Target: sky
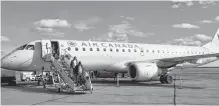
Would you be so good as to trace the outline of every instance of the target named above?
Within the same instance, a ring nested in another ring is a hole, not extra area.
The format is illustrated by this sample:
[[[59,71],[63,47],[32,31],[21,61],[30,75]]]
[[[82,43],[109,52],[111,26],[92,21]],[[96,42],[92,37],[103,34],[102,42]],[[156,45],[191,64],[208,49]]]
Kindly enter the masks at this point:
[[[219,27],[219,1],[192,1],[174,0],[172,1],[106,1],[33,1],[5,1],[1,2],[1,53],[4,54],[8,53],[12,50],[24,44],[35,40],[44,39],[87,40],[96,41],[119,42],[141,43],[158,44],[190,45],[200,46],[210,41]]]

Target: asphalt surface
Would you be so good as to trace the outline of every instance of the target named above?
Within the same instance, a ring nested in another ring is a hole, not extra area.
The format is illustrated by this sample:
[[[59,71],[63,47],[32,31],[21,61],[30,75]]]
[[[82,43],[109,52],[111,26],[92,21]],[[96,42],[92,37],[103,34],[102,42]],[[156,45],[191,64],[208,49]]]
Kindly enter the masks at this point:
[[[138,105],[173,105],[174,101],[174,83],[170,84],[162,84],[158,81],[146,82],[131,82],[128,78],[120,80],[120,86],[117,88],[116,83],[113,79],[96,79],[91,82],[93,82],[94,90],[92,94],[88,92],[82,93],[68,93],[64,92],[58,93],[56,91],[53,87],[49,87],[45,90],[42,86],[37,86],[35,82],[22,82],[18,81],[16,86],[9,86],[6,84],[2,84],[1,89],[1,104],[4,105],[87,105],[85,104],[94,105],[127,105],[131,104]],[[176,96],[175,101],[177,105],[219,105],[219,82],[218,84],[219,76],[219,69],[186,69],[181,74],[180,70],[176,70],[171,74],[176,75]],[[182,80],[182,89],[181,89],[179,77],[181,76]]]

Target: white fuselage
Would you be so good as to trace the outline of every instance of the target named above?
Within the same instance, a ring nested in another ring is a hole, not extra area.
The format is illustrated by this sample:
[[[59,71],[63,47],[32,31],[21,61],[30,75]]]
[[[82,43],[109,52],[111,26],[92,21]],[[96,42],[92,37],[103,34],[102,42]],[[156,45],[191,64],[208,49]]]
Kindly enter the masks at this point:
[[[48,42],[52,41],[54,42],[58,42],[59,56],[69,54],[73,57],[76,56],[78,60],[82,62],[82,64],[86,70],[90,71],[101,70],[110,71],[127,72],[127,69],[125,63],[131,61],[151,61],[157,59],[188,56],[207,54],[211,52],[206,48],[201,47],[185,46],[164,45],[150,44],[126,43],[101,42],[86,41],[66,40],[45,40]],[[43,48],[41,42],[44,40],[35,41],[28,43],[34,45],[35,49],[31,51],[32,50],[18,50],[3,58],[2,62],[3,68],[14,69],[24,71],[29,71],[40,70],[42,66],[45,66],[48,71],[50,70],[50,62],[45,62],[42,56],[47,53],[51,53],[52,47]],[[175,63],[171,64],[166,64],[171,66]]]

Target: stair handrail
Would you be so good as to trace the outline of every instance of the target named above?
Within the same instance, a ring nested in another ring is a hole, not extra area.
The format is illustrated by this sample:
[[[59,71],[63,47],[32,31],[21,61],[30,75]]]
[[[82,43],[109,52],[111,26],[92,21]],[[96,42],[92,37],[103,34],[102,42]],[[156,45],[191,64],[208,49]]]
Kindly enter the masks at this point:
[[[69,53],[68,52],[66,49],[67,49],[66,47],[65,49],[61,49],[64,50],[65,54],[66,56],[66,54],[72,58],[74,57]]]

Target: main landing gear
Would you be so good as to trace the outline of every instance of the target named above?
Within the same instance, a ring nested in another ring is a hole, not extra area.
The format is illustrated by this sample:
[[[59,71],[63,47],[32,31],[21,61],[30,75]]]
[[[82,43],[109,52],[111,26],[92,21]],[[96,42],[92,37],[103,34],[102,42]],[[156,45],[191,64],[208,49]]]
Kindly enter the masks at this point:
[[[165,75],[161,75],[160,78],[160,82],[162,83],[171,84],[173,81],[173,77],[167,74],[163,74]]]

